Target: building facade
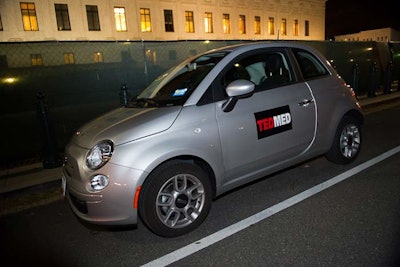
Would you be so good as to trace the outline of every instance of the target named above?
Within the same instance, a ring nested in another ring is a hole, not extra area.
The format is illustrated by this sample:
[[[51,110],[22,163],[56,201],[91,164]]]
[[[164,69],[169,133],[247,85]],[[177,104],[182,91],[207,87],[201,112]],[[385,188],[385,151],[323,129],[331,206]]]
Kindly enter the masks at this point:
[[[392,28],[388,27],[389,28],[385,28],[369,30],[361,31],[357,33],[343,35],[335,36],[335,40],[338,41],[366,41],[387,42],[399,42],[400,40],[400,32]]]
[[[0,0],[0,42],[72,41],[134,41],[138,40],[155,41],[204,40],[325,40],[325,0],[135,0]]]

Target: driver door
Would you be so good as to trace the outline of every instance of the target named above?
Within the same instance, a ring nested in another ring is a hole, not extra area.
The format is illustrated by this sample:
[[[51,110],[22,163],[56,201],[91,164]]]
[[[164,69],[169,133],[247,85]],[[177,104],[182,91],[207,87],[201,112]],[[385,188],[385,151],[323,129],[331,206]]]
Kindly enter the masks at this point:
[[[218,82],[223,89],[231,79],[232,73],[241,73],[235,78],[251,80],[256,86],[254,94],[250,97],[238,100],[232,111],[226,113],[222,109],[222,105],[225,101],[216,102],[216,116],[218,124],[227,183],[233,182],[265,171],[284,162],[289,161],[303,153],[310,147],[314,138],[316,123],[316,110],[311,91],[304,82],[296,82],[286,52],[282,50],[266,51],[264,50],[244,57],[233,63],[231,67]],[[268,60],[271,56],[280,57],[282,61],[278,67],[277,73],[287,77],[269,77]]]

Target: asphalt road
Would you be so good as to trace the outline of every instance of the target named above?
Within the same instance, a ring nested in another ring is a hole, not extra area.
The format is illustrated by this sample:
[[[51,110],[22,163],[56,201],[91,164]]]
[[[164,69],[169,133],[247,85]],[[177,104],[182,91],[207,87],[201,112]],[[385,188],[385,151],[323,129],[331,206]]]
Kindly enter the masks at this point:
[[[395,102],[367,110],[364,141],[360,157],[350,165],[336,165],[320,157],[265,178],[224,195],[214,201],[210,214],[200,227],[187,235],[171,239],[155,236],[140,223],[137,228],[117,229],[105,229],[83,224],[76,219],[63,200],[58,199],[0,217],[1,266],[140,266],[146,264],[150,266],[269,266],[400,266],[400,152],[400,103]]]

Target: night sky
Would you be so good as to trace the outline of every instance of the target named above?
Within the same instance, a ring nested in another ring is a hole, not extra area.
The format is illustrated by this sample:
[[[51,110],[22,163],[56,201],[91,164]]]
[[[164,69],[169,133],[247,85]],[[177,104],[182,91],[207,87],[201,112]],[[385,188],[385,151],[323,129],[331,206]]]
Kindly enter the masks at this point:
[[[396,9],[394,5],[396,1],[390,0],[378,0],[373,2],[368,0],[328,0],[326,3],[326,24],[325,26],[326,38],[330,38],[336,35],[341,35],[345,34],[356,33],[360,31],[391,27],[400,30],[400,9]]]

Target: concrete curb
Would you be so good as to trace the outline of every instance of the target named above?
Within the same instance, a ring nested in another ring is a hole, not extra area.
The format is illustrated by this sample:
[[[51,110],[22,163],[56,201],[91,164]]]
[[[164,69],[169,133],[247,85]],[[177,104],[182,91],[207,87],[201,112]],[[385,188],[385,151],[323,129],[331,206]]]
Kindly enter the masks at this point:
[[[0,194],[6,193],[26,188],[45,183],[52,182],[57,180],[61,180],[62,167],[51,169],[38,168],[36,164],[32,164],[24,167],[22,172],[17,172],[14,169],[13,174],[8,174],[7,176],[0,178]],[[22,168],[17,168],[20,170]],[[61,183],[60,181],[60,187]]]
[[[363,108],[369,107],[372,105],[376,105],[382,103],[396,101],[400,98],[400,91],[395,91],[388,94],[384,94],[378,95],[375,97],[370,97],[364,96],[359,98],[360,103]]]

